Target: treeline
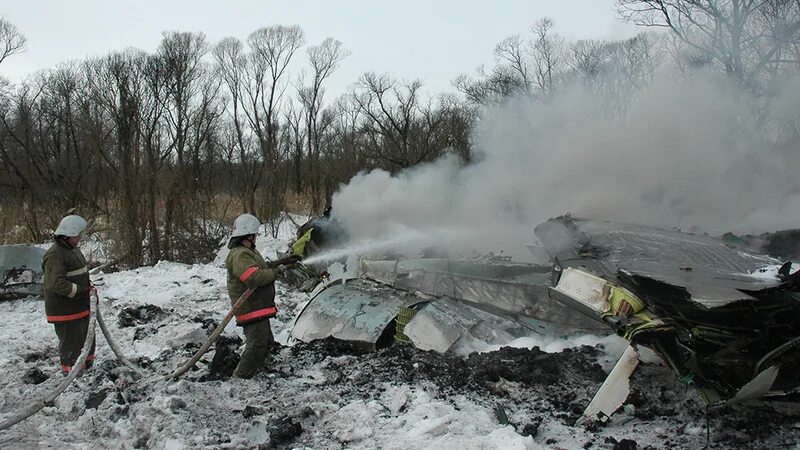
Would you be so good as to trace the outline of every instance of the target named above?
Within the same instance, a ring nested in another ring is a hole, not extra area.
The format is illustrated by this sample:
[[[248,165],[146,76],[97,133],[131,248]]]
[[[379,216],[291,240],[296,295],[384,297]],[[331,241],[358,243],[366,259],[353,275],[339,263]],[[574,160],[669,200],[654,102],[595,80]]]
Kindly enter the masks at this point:
[[[130,265],[142,265],[162,259],[190,261],[209,257],[232,217],[244,210],[275,223],[291,198],[307,200],[307,212],[322,210],[336,186],[362,169],[379,167],[395,171],[437,158],[445,151],[456,151],[468,159],[472,113],[454,97],[422,98],[419,81],[402,82],[385,75],[365,74],[350,93],[326,104],[325,83],[347,53],[338,41],[329,39],[300,53],[305,39],[299,27],[272,26],[254,31],[244,43],[232,37],[211,46],[201,33],[166,32],[156,53],[131,50],[47,70],[4,92],[0,114],[0,187],[3,197],[4,229],[23,225],[22,241],[41,241],[66,210],[73,208],[112,232],[118,256]],[[288,69],[294,58],[307,58],[305,74],[291,74]]]
[[[338,99],[325,94],[330,75],[346,62],[347,50],[333,38],[309,46],[300,27],[275,25],[254,31],[244,42],[232,37],[213,44],[201,33],[166,32],[155,52],[124,51],[39,72],[18,85],[0,84],[0,220],[6,241],[43,241],[60,216],[72,209],[90,219],[114,244],[114,253],[123,265],[137,266],[161,260],[198,261],[210,258],[234,216],[245,210],[277,227],[283,211],[320,212],[338,186],[360,171],[379,167],[394,173],[452,152],[468,163],[474,157],[470,135],[483,107],[514,95],[528,95],[542,102],[577,83],[604,94],[611,114],[624,114],[625,99],[652,81],[665,66],[677,73],[690,73],[700,68],[725,74],[745,91],[768,99],[772,84],[800,72],[800,1],[669,1],[619,0],[620,14],[642,25],[669,29],[668,33],[647,32],[623,41],[588,40],[569,42],[555,32],[552,20],[539,20],[527,35],[512,36],[496,45],[496,65],[453,80],[458,94],[424,95],[420,80],[403,81],[386,74],[365,73]],[[24,35],[0,18],[0,61],[25,48]]]

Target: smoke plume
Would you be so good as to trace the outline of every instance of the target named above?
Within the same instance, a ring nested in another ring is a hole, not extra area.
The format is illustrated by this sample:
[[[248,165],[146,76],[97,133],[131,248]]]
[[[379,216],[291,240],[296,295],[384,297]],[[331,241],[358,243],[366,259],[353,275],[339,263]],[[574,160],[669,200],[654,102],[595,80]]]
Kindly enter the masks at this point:
[[[664,80],[655,82],[624,99],[624,113],[604,95],[584,88],[565,89],[563,93],[547,100],[519,97],[483,111],[475,132],[476,162],[466,165],[453,155],[393,176],[381,170],[358,174],[333,197],[334,214],[355,237],[380,240],[396,235],[414,235],[397,249],[410,254],[430,245],[462,257],[476,252],[501,251],[518,257],[527,254],[525,244],[536,242],[532,227],[552,217],[570,213],[575,216],[705,232],[761,232],[800,226],[800,152],[796,124],[800,122],[800,83],[785,84],[770,103],[733,92],[724,84],[702,79]]]

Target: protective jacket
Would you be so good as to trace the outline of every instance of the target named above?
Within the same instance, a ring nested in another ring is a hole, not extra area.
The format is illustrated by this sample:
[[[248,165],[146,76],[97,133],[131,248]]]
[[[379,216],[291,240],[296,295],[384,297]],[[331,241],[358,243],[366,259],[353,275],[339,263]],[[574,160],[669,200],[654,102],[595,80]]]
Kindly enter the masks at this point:
[[[226,260],[228,294],[233,305],[248,288],[255,288],[253,294],[245,301],[236,314],[237,326],[276,316],[277,311],[274,300],[275,296],[275,289],[274,284],[277,274],[256,250],[241,245],[232,248]]]
[[[89,289],[90,280],[87,263],[80,250],[59,239],[49,249],[44,255],[42,265],[44,276],[43,288],[45,301],[45,309],[48,322],[53,323],[66,322],[80,319],[89,316]]]

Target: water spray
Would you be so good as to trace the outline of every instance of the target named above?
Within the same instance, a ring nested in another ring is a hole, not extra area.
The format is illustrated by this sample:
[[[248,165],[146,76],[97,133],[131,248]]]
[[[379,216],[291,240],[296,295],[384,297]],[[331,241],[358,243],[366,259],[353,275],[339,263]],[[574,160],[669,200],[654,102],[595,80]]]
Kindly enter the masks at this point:
[[[344,246],[330,249],[302,260],[305,265],[332,262],[350,256],[363,256],[378,252],[394,251],[402,253],[418,248],[428,247],[447,239],[452,239],[462,235],[464,230],[436,228],[429,228],[422,230],[408,229],[383,237],[362,240],[351,242]]]

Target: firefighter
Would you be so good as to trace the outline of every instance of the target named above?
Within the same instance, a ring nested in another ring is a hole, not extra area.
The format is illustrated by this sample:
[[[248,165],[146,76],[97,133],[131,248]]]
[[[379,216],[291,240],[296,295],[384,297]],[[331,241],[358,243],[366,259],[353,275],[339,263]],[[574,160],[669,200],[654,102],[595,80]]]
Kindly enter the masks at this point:
[[[247,379],[253,377],[263,365],[274,340],[269,321],[278,312],[275,303],[275,290],[274,283],[278,275],[296,262],[297,258],[289,257],[273,262],[267,262],[256,249],[256,239],[261,223],[254,215],[242,214],[234,222],[233,229],[228,245],[230,252],[226,260],[228,294],[233,305],[248,288],[255,289],[251,295],[241,306],[235,315],[237,325],[242,326],[245,337],[245,349],[242,353],[240,361],[233,375],[234,377]]]
[[[93,287],[90,281],[87,263],[78,246],[87,227],[87,221],[77,215],[69,215],[62,219],[54,234],[55,242],[44,255],[42,265],[44,276],[43,288],[47,321],[53,324],[59,343],[59,353],[62,374],[68,374],[80,355],[88,330],[90,318],[90,297]],[[84,369],[90,367],[94,359],[95,344],[93,341]]]

